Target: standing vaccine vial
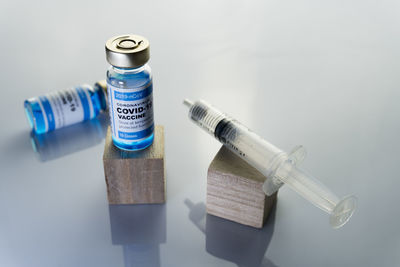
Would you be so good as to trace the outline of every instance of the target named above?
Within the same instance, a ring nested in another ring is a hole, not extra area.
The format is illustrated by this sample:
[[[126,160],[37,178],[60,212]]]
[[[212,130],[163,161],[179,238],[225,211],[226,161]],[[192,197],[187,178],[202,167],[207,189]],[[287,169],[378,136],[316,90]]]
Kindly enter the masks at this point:
[[[32,98],[25,100],[24,105],[25,112],[29,125],[36,134],[42,134],[51,131],[96,117],[102,110],[106,110],[107,106],[106,101],[106,83],[104,80],[98,82],[93,86],[87,85],[87,84],[64,90],[54,92],[41,96]]]
[[[106,56],[107,60],[111,65],[107,72],[107,82],[109,106],[109,112],[111,121],[112,137],[114,145],[123,150],[140,150],[146,148],[152,144],[154,137],[153,98],[152,76],[150,67],[147,63],[150,57],[149,48],[149,42],[146,38],[136,35],[121,35],[109,39],[106,43]]]

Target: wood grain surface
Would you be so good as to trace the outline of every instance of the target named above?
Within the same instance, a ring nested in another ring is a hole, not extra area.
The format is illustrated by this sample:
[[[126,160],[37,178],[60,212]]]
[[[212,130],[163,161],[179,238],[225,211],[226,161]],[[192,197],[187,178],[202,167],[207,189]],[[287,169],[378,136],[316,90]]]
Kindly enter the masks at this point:
[[[109,204],[134,204],[157,203],[165,203],[165,195],[164,140],[164,128],[160,125],[156,125],[155,130],[154,141],[151,146],[143,150],[135,152],[121,150],[113,145],[110,127],[108,128],[103,157],[104,172],[107,186],[108,198]]]
[[[258,228],[262,227],[272,207],[276,200],[276,193],[270,197],[266,196],[262,190],[262,186],[266,177],[224,146],[223,145],[209,166],[207,178],[207,213],[233,221],[243,224]]]

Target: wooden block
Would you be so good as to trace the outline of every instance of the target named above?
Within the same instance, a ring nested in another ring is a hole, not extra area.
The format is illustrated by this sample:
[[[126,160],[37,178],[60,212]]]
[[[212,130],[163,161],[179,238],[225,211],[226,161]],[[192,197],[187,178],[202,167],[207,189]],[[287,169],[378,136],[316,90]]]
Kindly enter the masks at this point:
[[[262,227],[276,199],[276,193],[269,197],[263,193],[262,186],[266,178],[262,174],[224,146],[223,145],[209,166],[207,180],[207,213],[233,221],[246,225],[258,228]]]
[[[103,157],[103,161],[109,204],[134,204],[157,203],[165,203],[165,179],[164,156],[164,126],[156,125],[155,130],[154,141],[151,146],[141,151],[133,152],[121,150],[114,146],[112,140],[110,127],[108,128]]]

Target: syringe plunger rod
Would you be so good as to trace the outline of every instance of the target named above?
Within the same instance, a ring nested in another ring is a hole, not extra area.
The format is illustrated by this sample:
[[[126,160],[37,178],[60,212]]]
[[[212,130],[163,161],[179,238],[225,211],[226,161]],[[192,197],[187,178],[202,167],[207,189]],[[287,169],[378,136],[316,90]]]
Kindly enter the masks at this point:
[[[268,195],[272,195],[275,192],[285,183],[289,185],[292,189],[318,207],[331,215],[330,220],[332,227],[338,228],[344,225],[349,219],[354,211],[357,199],[353,196],[346,197],[340,200],[337,196],[328,189],[297,166],[305,158],[305,150],[301,146],[297,147],[289,154],[284,152],[259,136],[237,121],[218,110],[204,101],[199,101],[193,102],[185,99],[184,104],[190,108],[189,113],[189,117],[192,121],[212,135],[232,151],[267,177],[263,187],[264,192]]]

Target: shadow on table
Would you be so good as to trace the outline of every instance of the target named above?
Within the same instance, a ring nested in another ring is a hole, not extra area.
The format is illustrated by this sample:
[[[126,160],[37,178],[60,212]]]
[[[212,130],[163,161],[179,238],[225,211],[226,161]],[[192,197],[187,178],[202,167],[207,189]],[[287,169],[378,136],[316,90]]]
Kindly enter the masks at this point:
[[[187,198],[184,203],[190,208],[189,219],[206,235],[206,251],[210,254],[214,256],[234,263],[238,266],[248,267],[253,266],[272,267],[276,265],[268,259],[264,257],[272,237],[275,221],[275,217],[276,203],[273,207],[264,227],[262,229],[258,229],[240,224],[211,215],[206,214],[206,206],[202,202],[195,204]]]
[[[124,258],[125,267],[137,266],[150,267],[156,267],[160,266],[160,250],[159,245],[166,242],[166,204],[145,204],[141,205],[109,205],[110,223],[111,227],[112,245],[122,245]]]
[[[37,135],[33,131],[30,133],[30,137],[33,150],[37,155],[40,161],[44,162],[62,157],[91,147],[100,143],[105,138],[109,121],[108,113],[101,113],[96,118],[53,131],[45,134]]]

